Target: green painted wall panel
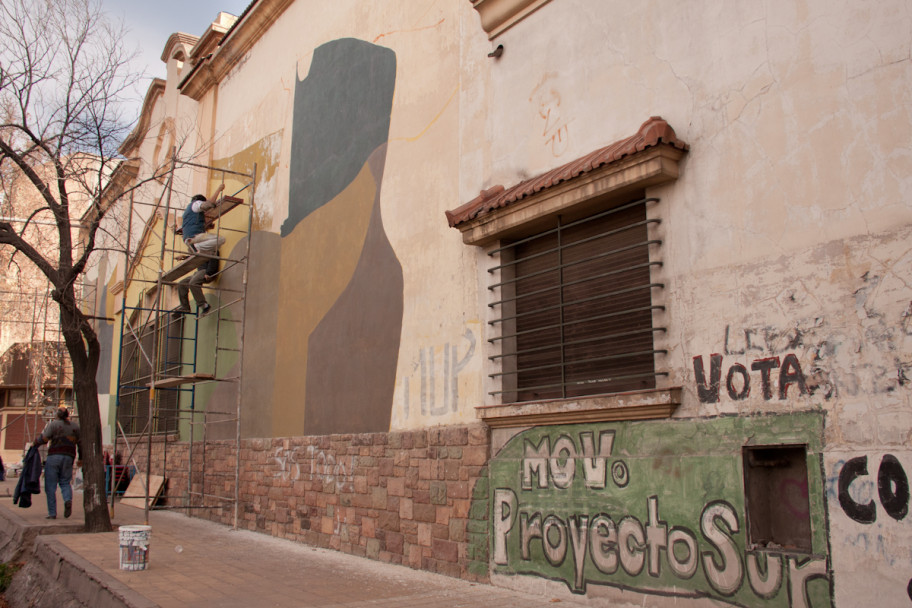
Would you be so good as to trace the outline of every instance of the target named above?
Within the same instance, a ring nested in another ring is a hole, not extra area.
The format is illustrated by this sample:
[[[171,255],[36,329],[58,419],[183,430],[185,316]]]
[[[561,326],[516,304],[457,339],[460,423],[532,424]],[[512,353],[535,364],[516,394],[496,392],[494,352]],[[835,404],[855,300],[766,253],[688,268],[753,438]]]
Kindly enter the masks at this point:
[[[491,550],[494,573],[511,575],[533,575],[563,582],[575,593],[584,593],[589,585],[604,585],[656,595],[715,598],[737,606],[827,606],[831,604],[829,553],[822,466],[823,414],[814,412],[783,415],[535,427],[513,437],[491,462]],[[742,450],[745,446],[804,445],[807,451],[807,503],[802,507],[803,480],[786,480],[769,499],[771,507],[810,517],[811,553],[776,546],[754,547],[749,542],[746,516]]]

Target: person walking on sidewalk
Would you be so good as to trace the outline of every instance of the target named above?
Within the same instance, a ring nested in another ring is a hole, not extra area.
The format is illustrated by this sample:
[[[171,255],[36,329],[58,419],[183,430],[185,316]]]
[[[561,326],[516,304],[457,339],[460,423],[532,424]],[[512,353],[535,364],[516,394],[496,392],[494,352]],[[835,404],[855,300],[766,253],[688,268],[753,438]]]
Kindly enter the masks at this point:
[[[78,453],[79,459],[76,464],[80,467],[82,454],[79,424],[69,420],[69,410],[65,407],[59,407],[56,413],[56,419],[49,422],[43,431],[35,438],[34,445],[38,446],[49,443],[47,458],[45,464],[45,487],[48,511],[47,519],[56,519],[57,512],[56,491],[59,484],[64,503],[64,517],[69,518],[72,512],[72,491],[71,482],[73,474],[73,465]]]

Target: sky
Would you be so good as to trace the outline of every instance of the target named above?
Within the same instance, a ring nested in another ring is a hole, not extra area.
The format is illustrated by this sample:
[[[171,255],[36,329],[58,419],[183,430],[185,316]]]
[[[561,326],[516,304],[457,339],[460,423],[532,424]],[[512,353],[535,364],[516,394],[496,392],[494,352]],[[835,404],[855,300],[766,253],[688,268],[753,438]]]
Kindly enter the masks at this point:
[[[138,114],[145,93],[153,77],[165,78],[165,65],[160,59],[166,41],[172,33],[179,31],[199,37],[220,11],[240,15],[251,0],[101,0],[102,6],[108,14],[116,20],[122,20],[128,29],[124,42],[128,49],[136,48],[140,51],[133,68],[138,72],[145,71],[146,77],[134,95],[139,98],[135,105]]]

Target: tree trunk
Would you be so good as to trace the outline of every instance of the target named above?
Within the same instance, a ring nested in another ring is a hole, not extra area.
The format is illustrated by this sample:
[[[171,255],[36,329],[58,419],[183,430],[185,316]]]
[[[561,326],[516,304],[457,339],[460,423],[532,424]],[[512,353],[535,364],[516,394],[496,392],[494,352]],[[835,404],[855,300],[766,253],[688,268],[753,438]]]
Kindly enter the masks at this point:
[[[106,532],[112,529],[105,493],[105,478],[102,433],[98,399],[98,392],[95,377],[96,369],[88,369],[78,370],[74,363],[74,387],[78,407],[83,453],[84,500],[85,526],[87,532]]]
[[[104,467],[102,434],[96,375],[100,353],[100,343],[80,312],[67,306],[65,298],[60,304],[62,333],[73,365],[74,389],[78,409],[83,462],[85,530],[89,532],[106,532],[112,529],[104,487]]]

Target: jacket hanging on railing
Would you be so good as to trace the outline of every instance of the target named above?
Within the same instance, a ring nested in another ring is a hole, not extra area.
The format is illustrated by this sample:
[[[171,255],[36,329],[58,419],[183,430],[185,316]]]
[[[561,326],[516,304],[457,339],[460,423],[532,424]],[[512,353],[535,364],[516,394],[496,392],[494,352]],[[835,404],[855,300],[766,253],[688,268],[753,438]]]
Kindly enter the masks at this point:
[[[42,464],[39,451],[36,446],[32,446],[27,453],[23,461],[23,466],[18,483],[14,491],[13,502],[21,508],[30,508],[32,501],[31,494],[40,494],[40,481],[42,470]]]

